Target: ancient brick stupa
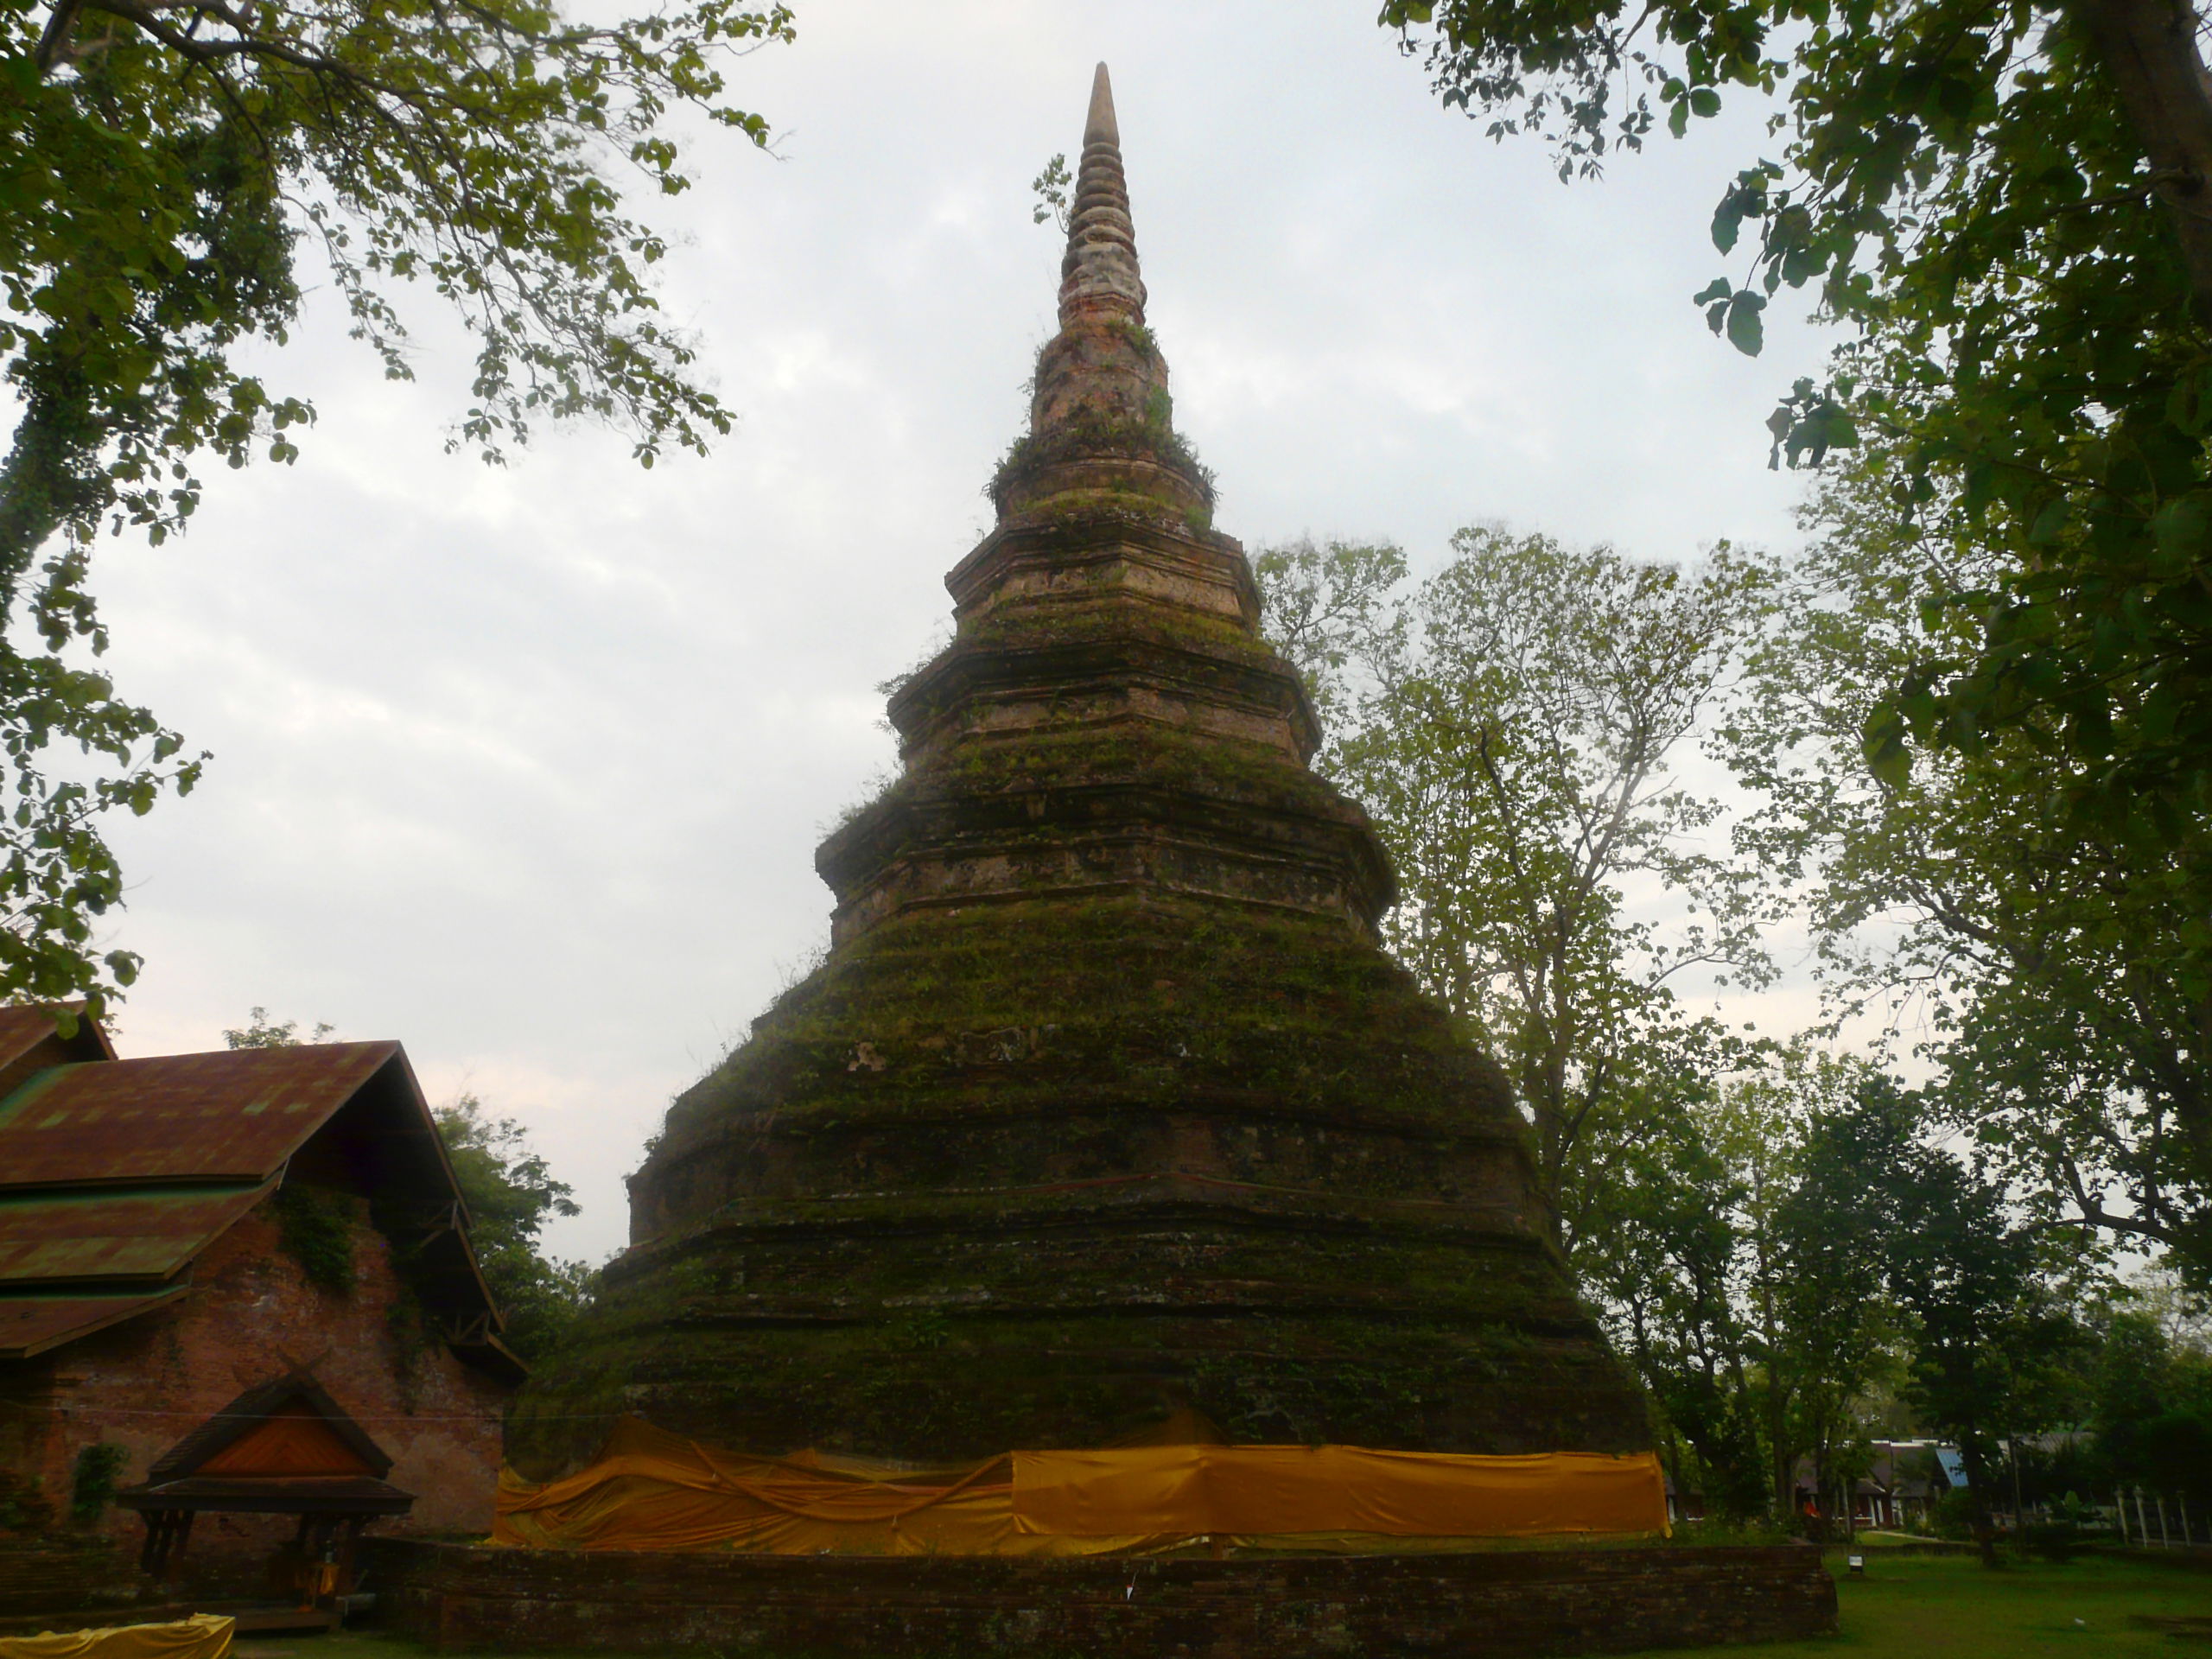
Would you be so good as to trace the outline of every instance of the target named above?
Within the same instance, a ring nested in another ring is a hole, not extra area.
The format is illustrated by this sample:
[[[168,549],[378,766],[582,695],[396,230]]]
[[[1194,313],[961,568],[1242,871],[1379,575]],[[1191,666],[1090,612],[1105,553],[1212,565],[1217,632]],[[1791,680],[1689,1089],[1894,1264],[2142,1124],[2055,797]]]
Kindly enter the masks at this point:
[[[1104,67],[1089,113],[1053,337],[1038,359],[1030,425],[993,481],[998,525],[950,574],[957,637],[890,699],[905,774],[822,844],[817,866],[837,898],[829,958],[753,1024],[751,1039],[677,1101],[632,1189],[633,1240],[577,1338],[530,1383],[509,1424],[510,1459],[532,1478],[577,1465],[623,1413],[700,1440],[766,1453],[809,1446],[940,1464],[1022,1447],[1089,1447],[1201,1421],[1230,1441],[1322,1442],[1440,1452],[1630,1451],[1649,1444],[1642,1404],[1575,1294],[1535,1198],[1523,1129],[1499,1073],[1376,943],[1393,875],[1364,815],[1306,769],[1317,725],[1296,672],[1258,636],[1255,582],[1237,542],[1211,529],[1210,479],[1172,428],[1166,368],[1150,332]]]

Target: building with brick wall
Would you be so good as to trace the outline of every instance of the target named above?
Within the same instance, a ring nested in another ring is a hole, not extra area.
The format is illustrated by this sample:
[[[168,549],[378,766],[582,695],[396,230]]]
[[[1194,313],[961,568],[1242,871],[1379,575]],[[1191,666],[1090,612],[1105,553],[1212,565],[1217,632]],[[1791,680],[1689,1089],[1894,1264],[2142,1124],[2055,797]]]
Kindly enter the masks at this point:
[[[341,1043],[121,1059],[89,1019],[65,1036],[51,1009],[0,1007],[0,1472],[35,1484],[57,1511],[143,1479],[159,1459],[245,1392],[289,1376],[307,1375],[391,1456],[390,1483],[414,1497],[409,1514],[376,1522],[378,1532],[448,1535],[483,1532],[490,1524],[503,1410],[524,1368],[500,1341],[501,1318],[474,1260],[465,1202],[404,1052],[396,1042]],[[202,1516],[191,1537],[192,1567],[237,1576],[290,1536],[293,1516],[239,1513]],[[98,1523],[135,1548],[141,1522],[125,1510],[107,1508]]]

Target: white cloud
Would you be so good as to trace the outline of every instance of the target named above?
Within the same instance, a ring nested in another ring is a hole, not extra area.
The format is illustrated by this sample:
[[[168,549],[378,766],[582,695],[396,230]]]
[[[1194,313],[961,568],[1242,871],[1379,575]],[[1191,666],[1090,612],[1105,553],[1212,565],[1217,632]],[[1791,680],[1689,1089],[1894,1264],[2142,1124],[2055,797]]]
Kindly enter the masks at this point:
[[[1076,152],[1092,60],[1112,60],[1141,250],[1185,428],[1223,481],[1224,527],[1254,544],[1307,531],[1390,537],[1431,559],[1456,524],[1492,518],[1651,554],[1787,537],[1795,482],[1765,471],[1762,417],[1816,344],[1784,321],[1756,364],[1713,342],[1687,299],[1717,268],[1702,227],[1747,131],[1713,130],[1620,163],[1605,184],[1561,188],[1535,150],[1494,145],[1437,103],[1365,8],[1336,0],[944,0],[802,5],[800,43],[747,59],[738,84],[780,134],[778,160],[704,133],[668,265],[667,314],[702,335],[704,370],[741,421],[714,455],[638,469],[614,433],[556,433],[500,471],[442,452],[467,393],[467,350],[451,327],[426,321],[413,384],[386,383],[322,294],[268,377],[320,407],[299,465],[217,477],[191,537],[158,551],[109,543],[99,570],[121,684],[216,754],[202,792],[117,830],[135,887],[118,936],[149,957],[124,1020],[127,1052],[210,1046],[251,1007],[403,1041],[435,1095],[472,1085],[496,1109],[523,1116],[588,1207],[557,1247],[599,1255],[624,1239],[623,1174],[672,1092],[709,1065],[823,934],[830,902],[810,866],[818,833],[892,759],[872,686],[913,661],[949,608],[941,578],[988,524],[980,487],[1026,413],[1020,386],[1051,321],[1058,247],[1031,219],[1028,182],[1052,152]]]

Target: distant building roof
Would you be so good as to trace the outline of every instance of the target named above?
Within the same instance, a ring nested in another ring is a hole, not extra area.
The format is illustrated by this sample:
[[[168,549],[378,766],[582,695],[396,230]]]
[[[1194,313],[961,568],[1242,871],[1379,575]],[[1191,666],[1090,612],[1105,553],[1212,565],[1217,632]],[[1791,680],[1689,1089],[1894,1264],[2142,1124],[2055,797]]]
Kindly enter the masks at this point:
[[[79,1016],[70,1037],[60,1037],[54,1008],[0,1007],[0,1359],[31,1357],[162,1305],[188,1289],[192,1262],[293,1174],[366,1190],[379,1224],[406,1246],[410,1280],[460,1357],[515,1380],[523,1368],[498,1339],[503,1321],[478,1268],[452,1167],[404,1054],[397,1042],[336,1043],[118,1060],[96,1021]]]

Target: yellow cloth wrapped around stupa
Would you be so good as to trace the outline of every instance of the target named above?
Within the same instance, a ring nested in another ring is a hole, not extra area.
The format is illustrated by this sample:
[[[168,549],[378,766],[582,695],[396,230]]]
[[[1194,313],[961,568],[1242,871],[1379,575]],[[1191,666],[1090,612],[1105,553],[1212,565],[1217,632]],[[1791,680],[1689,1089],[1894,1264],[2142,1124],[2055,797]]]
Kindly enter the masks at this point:
[[[1379,1451],[1338,1446],[1136,1445],[1084,1451],[1014,1452],[968,1466],[930,1469],[808,1452],[775,1459],[715,1449],[629,1419],[620,1425],[594,1463],[575,1475],[537,1485],[502,1471],[493,1542],[540,1548],[743,1551],[770,1554],[1074,1555],[1173,1550],[1207,1540],[1262,1548],[1381,1549],[1478,1540],[1659,1533],[1667,1529],[1662,1476],[1656,1456],[1568,1453],[1496,1457]]]

